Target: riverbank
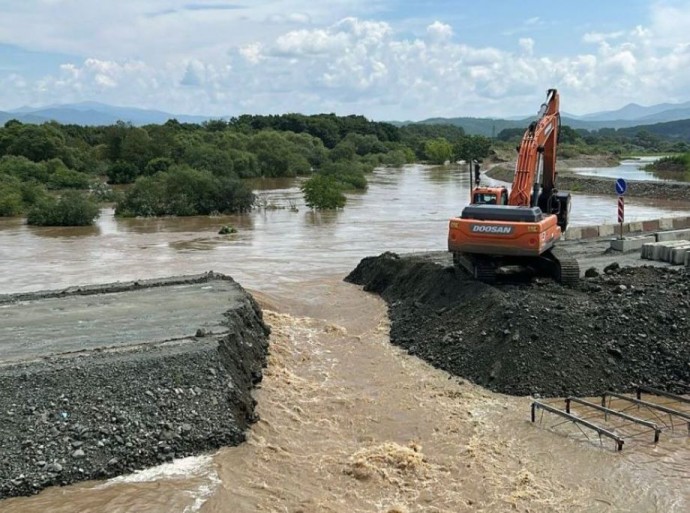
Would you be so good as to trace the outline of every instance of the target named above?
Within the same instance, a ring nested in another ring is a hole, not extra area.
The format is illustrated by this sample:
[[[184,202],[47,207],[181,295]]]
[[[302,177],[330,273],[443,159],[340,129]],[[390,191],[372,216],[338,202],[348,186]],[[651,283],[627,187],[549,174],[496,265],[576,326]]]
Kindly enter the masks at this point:
[[[0,498],[34,494],[46,487],[120,475],[170,460],[244,442],[246,430],[256,419],[251,391],[261,377],[266,360],[269,330],[263,321],[261,310],[250,295],[229,276],[209,273],[203,275],[75,288],[63,290],[0,296],[2,332],[8,335],[0,345]],[[220,305],[215,312],[208,313],[208,304]]]
[[[618,163],[607,156],[594,157],[585,156],[574,159],[566,159],[557,161],[559,172],[557,180],[559,190],[568,191],[574,194],[587,194],[615,196],[615,178],[585,176],[579,175],[572,171],[574,168],[589,167],[609,167],[614,166]],[[627,180],[628,189],[625,196],[632,197],[678,201],[690,201],[690,183],[645,181],[639,180]],[[514,163],[509,164],[498,164],[491,168],[485,173],[486,177],[496,180],[511,183],[514,175]]]

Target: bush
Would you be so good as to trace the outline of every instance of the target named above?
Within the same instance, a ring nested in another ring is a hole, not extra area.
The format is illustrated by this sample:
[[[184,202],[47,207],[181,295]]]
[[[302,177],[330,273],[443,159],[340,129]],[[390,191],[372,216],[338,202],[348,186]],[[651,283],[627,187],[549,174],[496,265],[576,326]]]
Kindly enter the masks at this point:
[[[8,217],[17,216],[22,213],[23,206],[21,194],[18,190],[8,188],[0,189],[0,217]]]
[[[167,173],[160,173],[152,177],[141,177],[117,204],[116,215],[125,217],[144,216],[158,216],[173,215],[177,216],[206,215],[214,213],[235,213],[249,210],[254,202],[254,195],[245,185],[235,178],[215,176],[209,171],[197,170],[184,166],[172,166]]]
[[[307,207],[319,210],[343,208],[346,202],[346,198],[342,191],[343,185],[332,176],[317,174],[305,182],[301,187]]]
[[[363,171],[369,169],[367,164],[352,162],[337,162],[324,165],[319,174],[331,177],[340,182],[344,189],[366,190],[368,184]]]
[[[138,168],[134,165],[128,162],[122,161],[117,161],[109,168],[107,173],[108,179],[108,183],[113,184],[126,184],[134,182],[139,174]]]
[[[84,189],[88,188],[90,181],[88,176],[83,173],[69,169],[64,166],[53,173],[50,177],[48,183],[49,188],[54,189],[64,189],[68,188],[79,189]]]
[[[49,226],[83,226],[92,225],[99,214],[99,208],[97,204],[85,194],[74,191],[69,191],[58,200],[51,198],[46,198],[33,207],[29,212],[27,220],[28,224],[32,225]]]

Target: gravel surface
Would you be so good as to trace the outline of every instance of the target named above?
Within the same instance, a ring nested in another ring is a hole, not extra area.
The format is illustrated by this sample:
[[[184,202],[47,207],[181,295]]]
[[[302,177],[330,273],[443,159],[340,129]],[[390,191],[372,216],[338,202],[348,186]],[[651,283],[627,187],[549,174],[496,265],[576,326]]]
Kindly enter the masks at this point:
[[[112,477],[157,464],[244,441],[244,430],[256,419],[251,389],[261,378],[268,348],[268,327],[263,323],[261,310],[250,295],[238,285],[233,292],[231,308],[219,315],[224,334],[211,334],[190,324],[190,336],[167,341],[52,356],[0,365],[0,462],[0,498],[36,493],[47,486],[68,484],[83,480]],[[216,275],[205,278],[209,281],[232,279]],[[127,330],[126,323],[118,329]]]
[[[576,288],[566,288],[546,279],[525,283],[502,284],[491,286],[469,279],[465,274],[426,255],[421,258],[385,253],[377,257],[365,258],[346,279],[382,296],[388,302],[391,321],[391,341],[438,367],[495,391],[515,395],[565,396],[569,395],[592,396],[609,389],[621,392],[632,390],[635,384],[644,384],[680,393],[687,393],[690,385],[690,283],[687,270],[650,267],[619,268],[612,263],[603,274],[593,270]]]

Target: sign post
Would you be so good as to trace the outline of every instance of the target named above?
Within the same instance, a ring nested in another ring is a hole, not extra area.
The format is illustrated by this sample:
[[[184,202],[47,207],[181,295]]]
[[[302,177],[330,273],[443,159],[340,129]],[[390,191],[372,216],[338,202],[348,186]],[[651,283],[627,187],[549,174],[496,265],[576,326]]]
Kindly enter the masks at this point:
[[[615,183],[615,189],[618,196],[618,221],[620,225],[620,239],[623,239],[624,208],[624,195],[627,189],[627,184],[623,178],[618,178]]]

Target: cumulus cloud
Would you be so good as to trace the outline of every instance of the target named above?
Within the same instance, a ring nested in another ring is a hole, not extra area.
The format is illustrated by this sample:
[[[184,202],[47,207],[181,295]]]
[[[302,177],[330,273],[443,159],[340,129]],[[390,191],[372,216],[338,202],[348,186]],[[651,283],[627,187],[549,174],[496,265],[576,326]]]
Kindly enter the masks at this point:
[[[674,17],[690,22],[684,11],[666,7],[654,12],[648,24],[614,32],[590,32],[581,35],[588,51],[575,55],[560,55],[543,51],[537,36],[520,38],[510,47],[473,46],[454,37],[452,27],[440,20],[433,21],[418,38],[399,34],[393,23],[349,16],[325,24],[313,10],[309,17],[282,15],[269,23],[273,31],[252,34],[250,30],[240,38],[230,35],[228,18],[223,18],[224,36],[206,37],[185,49],[179,41],[164,53],[143,54],[141,58],[105,57],[97,50],[86,59],[73,60],[35,82],[15,73],[0,80],[8,106],[89,99],[159,108],[179,113],[201,113],[213,115],[235,115],[240,113],[317,112],[360,113],[380,119],[418,119],[434,116],[480,115],[503,116],[532,112],[547,87],[558,87],[562,92],[564,110],[583,113],[615,107],[629,101],[657,102],[686,100],[690,85],[690,49],[684,27]],[[144,22],[153,35],[163,42],[172,28],[179,27],[184,42],[192,30],[183,26],[179,12]],[[241,8],[214,12],[194,11],[194,16],[238,16]],[[298,0],[287,0],[286,13],[305,12]],[[270,15],[269,11],[252,11],[252,18],[265,25]],[[543,22],[537,18],[525,21],[524,26],[534,26]],[[154,1],[149,10],[170,4]],[[613,90],[617,104],[610,104]]]
[[[452,39],[451,38],[453,35],[453,30],[451,26],[447,24],[443,23],[439,21],[436,21],[427,27],[427,32],[432,39],[440,41]]]

